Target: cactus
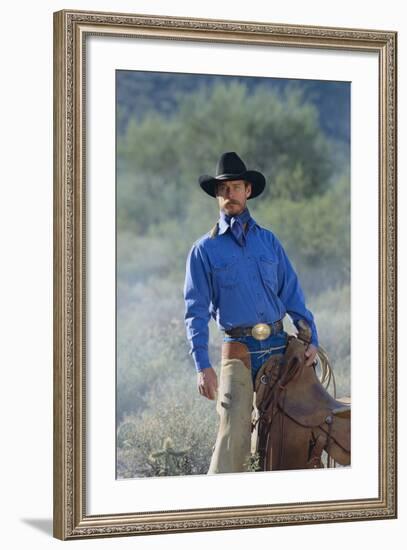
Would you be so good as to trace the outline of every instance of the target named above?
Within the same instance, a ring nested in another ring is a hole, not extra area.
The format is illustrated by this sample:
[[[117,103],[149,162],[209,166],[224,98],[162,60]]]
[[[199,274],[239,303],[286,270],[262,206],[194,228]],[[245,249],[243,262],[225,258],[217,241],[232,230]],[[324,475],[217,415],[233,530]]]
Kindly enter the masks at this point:
[[[161,449],[150,454],[149,459],[157,468],[157,474],[160,476],[176,475],[182,473],[181,467],[183,459],[186,459],[186,456],[190,449],[188,448],[180,450],[176,450],[173,445],[171,438],[167,437],[164,441]]]

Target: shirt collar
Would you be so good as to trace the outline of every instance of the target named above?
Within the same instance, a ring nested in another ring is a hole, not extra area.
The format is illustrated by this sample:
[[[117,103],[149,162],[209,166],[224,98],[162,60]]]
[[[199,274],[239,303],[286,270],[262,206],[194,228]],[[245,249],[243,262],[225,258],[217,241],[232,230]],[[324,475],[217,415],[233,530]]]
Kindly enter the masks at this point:
[[[221,235],[225,233],[230,228],[230,224],[233,218],[233,217],[229,216],[223,211],[221,209],[218,223],[219,231],[218,233]],[[252,218],[247,207],[238,217],[242,220],[242,223],[248,223],[248,230],[257,225],[256,221]]]

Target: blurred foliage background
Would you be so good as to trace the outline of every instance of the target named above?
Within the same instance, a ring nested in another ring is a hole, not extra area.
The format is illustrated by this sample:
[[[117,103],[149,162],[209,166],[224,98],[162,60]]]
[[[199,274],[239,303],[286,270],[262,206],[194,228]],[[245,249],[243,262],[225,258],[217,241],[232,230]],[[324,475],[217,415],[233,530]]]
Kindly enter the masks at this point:
[[[182,292],[187,254],[194,241],[209,230],[218,218],[217,203],[199,188],[198,176],[205,173],[214,174],[217,161],[223,151],[237,151],[248,167],[265,173],[268,184],[262,196],[248,203],[252,215],[260,224],[273,231],[283,243],[298,274],[307,299],[307,306],[313,311],[319,332],[321,345],[326,349],[333,364],[339,395],[350,395],[350,89],[348,83],[260,78],[117,71],[117,477],[122,478],[164,475],[206,474],[217,431],[215,404],[201,397],[196,390],[196,375],[185,334]],[[213,366],[219,372],[221,338],[213,321],[210,326],[210,354]],[[295,331],[287,317],[286,330]]]

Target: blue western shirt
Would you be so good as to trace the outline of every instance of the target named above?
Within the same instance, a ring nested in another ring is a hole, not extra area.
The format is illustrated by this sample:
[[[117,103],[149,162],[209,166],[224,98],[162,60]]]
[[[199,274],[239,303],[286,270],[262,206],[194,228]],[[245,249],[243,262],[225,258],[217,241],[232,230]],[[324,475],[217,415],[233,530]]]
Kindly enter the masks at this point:
[[[238,245],[223,214],[218,222],[218,235],[213,238],[209,232],[194,243],[188,255],[184,288],[186,330],[197,372],[211,366],[208,353],[208,324],[211,317],[216,320],[218,326],[222,331],[237,327],[246,327],[261,323],[272,323],[282,319],[288,313],[297,327],[299,319],[305,319],[311,327],[313,344],[318,347],[318,336],[312,313],[306,308],[304,295],[295,272],[280,242],[272,232],[261,227],[250,217],[247,223],[244,246]]]

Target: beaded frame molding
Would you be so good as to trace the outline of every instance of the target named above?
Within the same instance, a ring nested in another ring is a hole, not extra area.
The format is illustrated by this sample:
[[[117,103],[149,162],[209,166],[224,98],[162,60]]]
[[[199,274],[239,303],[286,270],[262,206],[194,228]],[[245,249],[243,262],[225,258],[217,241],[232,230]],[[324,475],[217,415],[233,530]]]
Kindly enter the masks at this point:
[[[397,32],[351,29],[129,14],[119,14],[63,10],[54,14],[54,536],[62,540],[82,538],[262,527],[330,522],[396,518],[397,513],[396,387],[396,244],[396,56]],[[316,48],[378,53],[379,73],[378,91],[379,95],[379,199],[378,203],[379,235],[379,287],[378,292],[379,314],[379,373],[378,498],[321,502],[148,512],[91,516],[86,513],[86,363],[86,279],[86,247],[85,140],[83,78],[86,70],[84,53],[88,35],[105,35],[130,38],[149,37],[160,39],[203,41],[257,45]]]

